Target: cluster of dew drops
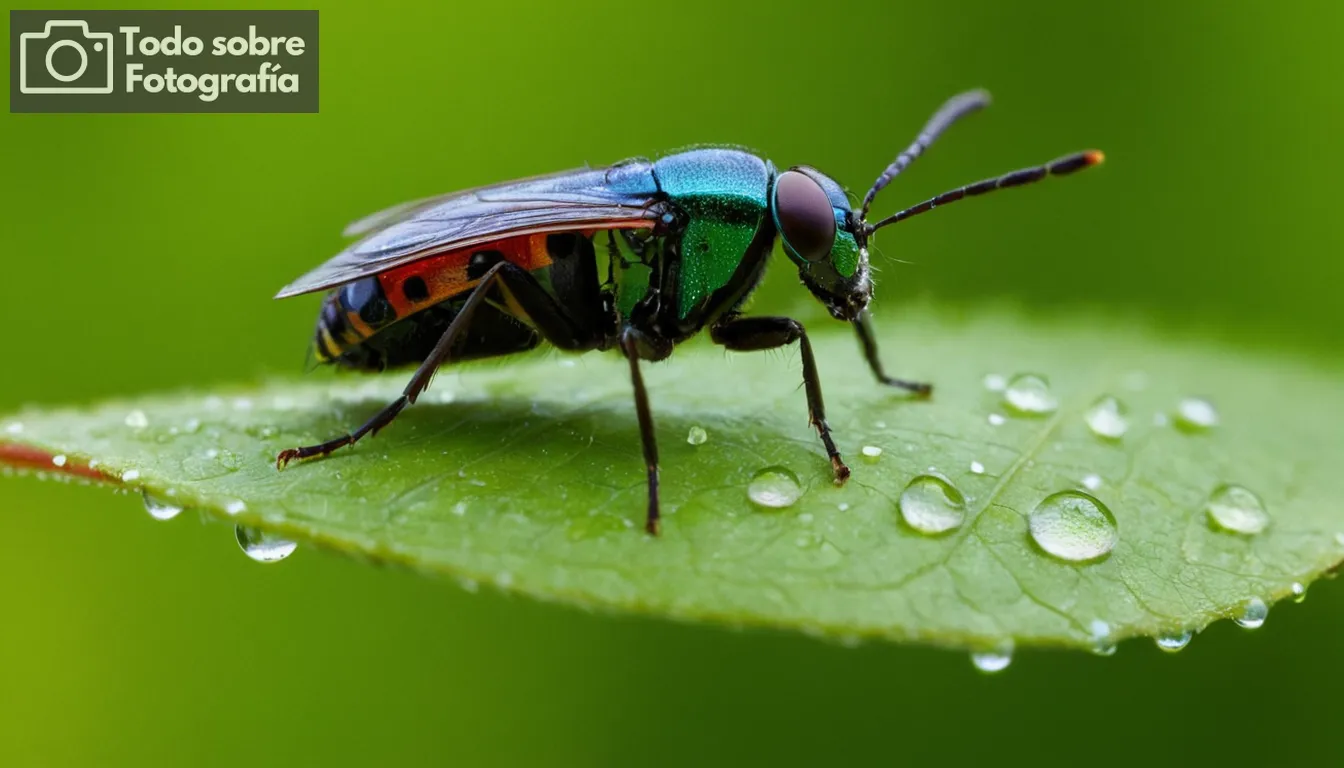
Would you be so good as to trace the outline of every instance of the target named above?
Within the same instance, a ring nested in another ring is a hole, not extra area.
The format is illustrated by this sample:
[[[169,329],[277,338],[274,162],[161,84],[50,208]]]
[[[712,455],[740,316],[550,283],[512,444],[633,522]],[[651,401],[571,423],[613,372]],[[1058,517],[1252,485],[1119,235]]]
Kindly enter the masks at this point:
[[[1083,564],[1098,562],[1108,556],[1120,539],[1114,514],[1090,492],[1099,490],[1105,482],[1097,473],[1080,477],[1080,489],[1063,490],[1044,497],[1027,517],[1030,538],[1043,552],[1062,561]],[[913,531],[927,536],[940,536],[958,530],[966,521],[967,498],[946,475],[931,467],[909,481],[896,503],[901,521]],[[1025,372],[1010,378],[997,373],[985,376],[983,387],[999,395],[1003,413],[990,413],[986,419],[992,427],[1005,425],[1011,417],[1027,418],[1049,416],[1057,411],[1060,405],[1045,376]],[[1259,495],[1241,485],[1227,483],[1212,490],[1203,509],[1215,530],[1249,536],[1264,532],[1271,520]],[[777,509],[792,506],[804,493],[797,475],[784,466],[770,466],[755,472],[747,487],[747,496],[758,508]],[[1082,414],[1087,427],[1097,438],[1119,442],[1130,429],[1132,417],[1124,402],[1113,395],[1103,395]],[[1173,425],[1185,433],[1207,432],[1219,426],[1219,412],[1209,400],[1188,396],[1177,403],[1173,413],[1156,413],[1152,422],[1159,427]],[[995,646],[971,653],[972,664],[982,672],[993,673],[1007,669],[1013,657],[1013,641],[1006,639]],[[1235,623],[1252,630],[1265,624],[1269,606],[1259,598],[1248,599]],[[1109,656],[1116,651],[1111,629],[1105,621],[1095,619],[1089,627],[1094,654]],[[1178,652],[1190,644],[1194,631],[1187,629],[1155,637],[1155,645],[1164,652]],[[859,452],[865,463],[877,463],[884,452],[880,446],[864,445]],[[692,446],[703,446],[709,439],[703,427],[693,426],[686,440]],[[987,473],[984,463],[972,460],[968,470],[977,476]],[[1293,598],[1299,602],[1305,597],[1305,586],[1296,582],[1292,586]],[[1336,538],[1344,546],[1344,532]]]

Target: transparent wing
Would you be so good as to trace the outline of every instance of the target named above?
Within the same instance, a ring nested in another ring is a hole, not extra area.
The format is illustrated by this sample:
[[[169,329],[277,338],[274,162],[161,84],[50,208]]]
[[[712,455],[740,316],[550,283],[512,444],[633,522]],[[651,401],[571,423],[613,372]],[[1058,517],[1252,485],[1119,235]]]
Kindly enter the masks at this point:
[[[661,199],[650,163],[635,161],[603,169],[584,169],[409,202],[366,217],[348,226],[346,232],[365,237],[280,291],[277,299],[326,289],[440,253],[525,234],[584,229],[631,228],[648,226],[662,214],[654,204]]]

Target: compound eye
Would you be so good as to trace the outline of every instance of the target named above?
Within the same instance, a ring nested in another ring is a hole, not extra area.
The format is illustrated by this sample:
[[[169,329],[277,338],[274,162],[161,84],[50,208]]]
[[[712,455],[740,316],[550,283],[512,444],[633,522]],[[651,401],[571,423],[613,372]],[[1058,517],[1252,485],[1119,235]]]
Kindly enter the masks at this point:
[[[809,262],[820,261],[829,254],[834,243],[836,228],[835,214],[829,199],[819,184],[806,174],[796,171],[788,171],[779,175],[775,183],[774,210],[776,223],[788,248],[798,257]]]

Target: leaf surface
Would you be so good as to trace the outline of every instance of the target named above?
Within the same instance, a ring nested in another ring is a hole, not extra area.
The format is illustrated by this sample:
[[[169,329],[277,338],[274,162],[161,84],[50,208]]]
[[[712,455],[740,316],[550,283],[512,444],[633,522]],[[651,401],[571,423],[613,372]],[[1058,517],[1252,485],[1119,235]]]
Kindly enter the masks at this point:
[[[690,343],[665,364],[646,365],[661,450],[665,523],[660,540],[643,535],[644,475],[627,371],[615,356],[542,354],[442,371],[423,399],[380,435],[325,459],[275,469],[276,452],[345,433],[399,393],[407,374],[278,382],[215,394],[165,394],[78,410],[31,410],[0,422],[0,462],[97,477],[273,534],[550,600],[678,618],[787,628],[840,637],[877,637],[986,649],[1010,638],[1020,645],[1091,646],[1132,636],[1173,634],[1242,613],[1252,597],[1271,602],[1310,582],[1344,559],[1343,391],[1340,369],[1307,360],[1186,341],[1084,318],[1071,327],[1037,325],[1000,312],[964,322],[924,311],[886,325],[882,349],[891,372],[936,383],[931,401],[912,400],[874,383],[851,337],[817,328],[814,337],[831,426],[854,475],[845,488],[834,487],[823,449],[808,424],[796,349],[780,354],[730,354]],[[1028,529],[1031,516],[1045,498],[1059,491],[1088,492],[1112,512],[1119,537],[1109,553],[1082,563],[1048,555]],[[964,495],[964,523],[943,535],[920,534],[902,519],[899,501],[910,480],[932,469]],[[1206,509],[1211,494],[1224,483],[1242,486],[1260,498],[1269,523],[1258,535],[1232,533],[1214,526]],[[1016,416],[985,378],[1022,372],[1043,374],[1060,406],[1048,415]],[[762,508],[747,492],[757,472],[773,466],[797,476],[802,496],[785,508]],[[1088,426],[1088,408],[1107,394],[1123,403],[1129,427],[1119,439],[1101,438]],[[1217,425],[1195,429],[1178,418],[1181,400],[1202,396],[1216,408]],[[693,426],[708,433],[703,445],[687,442]]]

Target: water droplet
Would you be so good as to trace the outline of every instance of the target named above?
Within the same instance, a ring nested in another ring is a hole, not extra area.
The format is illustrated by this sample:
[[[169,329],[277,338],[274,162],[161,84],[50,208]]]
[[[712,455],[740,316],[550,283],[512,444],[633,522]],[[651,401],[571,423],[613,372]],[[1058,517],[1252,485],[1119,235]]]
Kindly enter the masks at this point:
[[[990,413],[987,418],[988,423],[993,426],[1000,426],[1006,423],[1006,419],[1003,415],[996,413]]]
[[[1269,517],[1260,498],[1253,492],[1241,486],[1230,484],[1224,484],[1215,489],[1206,503],[1205,510],[1214,527],[1230,532],[1251,535],[1261,533],[1269,525]]]
[[[53,457],[52,462],[53,466],[60,468],[66,466],[68,460],[66,456],[62,454]]]
[[[942,534],[957,528],[964,522],[965,502],[963,494],[944,476],[934,473],[926,473],[914,477],[901,494],[898,503],[899,510],[905,522],[916,531],[927,534]]]
[[[870,445],[866,445],[861,448],[861,453],[864,458],[871,460],[876,460],[882,455],[883,451],[881,447]]]
[[[1108,395],[1097,400],[1088,410],[1084,416],[1090,430],[1098,436],[1109,439],[1120,439],[1129,428],[1128,408],[1116,398]]]
[[[272,563],[281,561],[293,553],[297,547],[296,543],[265,532],[259,529],[240,525],[235,527],[235,536],[240,547],[246,555],[255,561],[263,563]]]
[[[208,459],[214,459],[218,458],[220,454],[219,450],[214,448],[206,449],[205,456]]]
[[[1171,422],[1167,414],[1159,412],[1154,415],[1152,422],[1155,427],[1166,427]]]
[[[708,441],[708,435],[705,429],[699,426],[693,426],[688,430],[687,443],[694,446],[702,445]]]
[[[837,509],[841,512],[847,512],[850,508],[850,504],[846,502],[842,502],[837,505]]]
[[[1240,626],[1246,629],[1257,629],[1265,623],[1269,609],[1265,602],[1259,598],[1251,598],[1244,606],[1242,615],[1234,620]]]
[[[1340,546],[1344,546],[1344,532],[1337,532],[1335,535],[1335,539],[1336,543]]]
[[[1007,378],[1004,375],[996,373],[989,373],[983,379],[983,384],[986,390],[994,392],[1002,392],[1007,388],[1008,384]]]
[[[1159,649],[1165,652],[1172,653],[1177,652],[1185,648],[1189,643],[1194,635],[1192,630],[1187,629],[1178,633],[1164,634],[1160,635],[1155,638],[1155,643]]]
[[[1015,648],[1012,639],[1001,641],[993,650],[972,652],[970,656],[972,664],[980,671],[986,673],[995,673],[1003,671],[1011,664]]]
[[[1210,429],[1218,425],[1219,421],[1218,413],[1212,403],[1202,398],[1189,397],[1180,401],[1176,415],[1177,425],[1189,431],[1197,431]]]
[[[132,482],[138,480],[140,477],[140,472],[134,469],[124,470],[121,476],[122,482]]]
[[[18,435],[22,433],[24,429],[24,424],[17,422],[11,422],[5,426],[5,432],[10,435]]]
[[[225,505],[225,512],[231,516],[240,514],[247,509],[246,504],[240,500],[232,500]]]
[[[201,426],[201,420],[193,418],[185,422],[182,428],[186,433],[194,433],[198,432]]]
[[[1099,489],[1103,483],[1102,478],[1096,474],[1087,474],[1082,479],[1082,484],[1089,490],[1094,491]]]
[[[970,469],[973,474],[985,474],[985,467],[981,462],[977,461],[972,461],[970,465]]]
[[[1111,636],[1111,629],[1108,623],[1099,619],[1094,619],[1089,626],[1090,633],[1093,641],[1092,654],[1103,656],[1113,656],[1116,652],[1117,646]]]
[[[254,404],[252,400],[248,398],[235,398],[233,401],[233,406],[235,410],[244,411],[248,411],[252,409]]]
[[[500,571],[495,578],[495,582],[498,587],[502,589],[509,589],[514,583],[514,578],[512,573],[508,571]]]
[[[1307,591],[1305,585],[1299,582],[1294,582],[1290,587],[1294,602],[1297,603],[1301,603],[1305,600]]]
[[[147,491],[142,491],[142,496],[146,510],[155,520],[166,521],[173,519],[183,511],[183,507],[169,503],[163,500],[150,495]]]
[[[1060,559],[1072,562],[1091,561],[1108,555],[1118,541],[1118,528],[1112,513],[1096,498],[1078,491],[1061,491],[1046,497],[1032,512],[1029,519],[1029,527],[1032,538],[1047,553]]]
[[[1058,407],[1058,400],[1052,392],[1046,377],[1034,374],[1019,374],[1009,382],[1003,394],[1003,403],[1011,410],[1019,415],[1036,416],[1054,412]]]
[[[887,426],[886,422],[878,420],[874,422],[874,427],[878,429],[885,429]]]
[[[467,504],[462,501],[458,501],[449,511],[456,516],[465,516],[467,509]]]
[[[146,428],[150,425],[146,414],[141,410],[132,410],[132,411],[125,416],[124,422],[127,427],[138,430]]]
[[[759,506],[769,508],[782,508],[790,506],[802,496],[802,487],[797,477],[793,472],[782,466],[771,466],[757,472],[750,482],[747,491],[749,499]]]

